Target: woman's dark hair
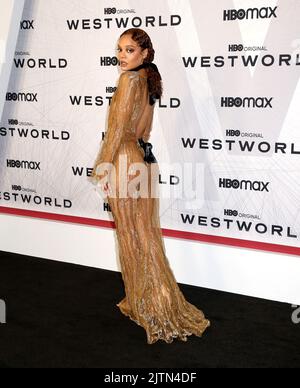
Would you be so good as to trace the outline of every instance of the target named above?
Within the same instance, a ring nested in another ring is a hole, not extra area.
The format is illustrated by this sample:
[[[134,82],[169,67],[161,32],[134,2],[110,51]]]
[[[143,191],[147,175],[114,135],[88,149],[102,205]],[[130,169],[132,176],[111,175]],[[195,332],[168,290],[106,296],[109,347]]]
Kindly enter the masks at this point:
[[[123,32],[120,36],[120,38],[125,35],[130,35],[133,40],[143,49],[148,49],[148,54],[144,61],[145,62],[149,63],[153,62],[154,58],[155,51],[152,44],[151,40],[148,34],[144,30],[137,28],[132,28]],[[146,69],[148,77],[148,82],[149,94],[155,96],[159,99],[162,95],[163,91],[162,82],[160,77],[158,73],[152,67],[147,67]]]

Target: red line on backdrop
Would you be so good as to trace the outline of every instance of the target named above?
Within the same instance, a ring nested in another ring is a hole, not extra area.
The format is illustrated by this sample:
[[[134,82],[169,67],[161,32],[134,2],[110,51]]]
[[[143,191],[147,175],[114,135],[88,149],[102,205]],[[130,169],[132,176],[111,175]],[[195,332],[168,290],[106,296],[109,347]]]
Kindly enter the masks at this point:
[[[225,245],[260,250],[281,253],[300,256],[300,248],[283,245],[260,242],[226,237],[216,236],[190,232],[167,229],[162,228],[163,235],[166,237],[170,237],[189,240],[205,242],[208,243]],[[36,218],[59,221],[94,226],[102,227],[114,229],[115,227],[114,222],[87,218],[76,216],[63,215],[59,214],[22,209],[5,207],[0,207],[0,213]]]

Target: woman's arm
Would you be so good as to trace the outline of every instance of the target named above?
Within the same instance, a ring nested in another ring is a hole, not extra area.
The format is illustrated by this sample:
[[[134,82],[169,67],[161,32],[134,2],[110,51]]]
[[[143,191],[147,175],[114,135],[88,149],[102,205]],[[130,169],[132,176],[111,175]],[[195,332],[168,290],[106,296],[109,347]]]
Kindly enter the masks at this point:
[[[105,135],[101,149],[96,159],[91,176],[100,179],[102,178],[97,173],[97,168],[103,163],[112,163],[117,152],[124,139],[127,129],[130,129],[135,104],[138,98],[139,93],[138,83],[139,77],[129,71],[120,74],[119,82],[115,93],[111,101],[108,120],[108,129]]]

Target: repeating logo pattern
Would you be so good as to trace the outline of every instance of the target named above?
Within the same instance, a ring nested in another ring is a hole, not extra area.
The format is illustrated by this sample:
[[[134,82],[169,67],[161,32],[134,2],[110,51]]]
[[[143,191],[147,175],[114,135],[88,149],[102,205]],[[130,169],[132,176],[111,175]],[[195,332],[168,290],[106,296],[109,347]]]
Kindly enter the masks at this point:
[[[88,179],[106,131],[107,114],[120,72],[115,49],[118,37],[126,29],[134,27],[145,29],[152,38],[156,54],[155,61],[163,77],[164,94],[156,106],[151,140],[160,168],[159,175],[161,222],[163,228],[211,236],[269,243],[298,249],[300,233],[299,200],[300,196],[299,171],[300,145],[299,126],[300,26],[299,21],[300,3],[292,0],[275,0],[243,2],[230,0],[202,2],[193,0],[165,1],[154,0],[149,4],[131,0],[129,9],[119,0],[110,4],[96,0],[86,0],[84,16],[80,0],[73,0],[72,14],[67,4],[58,1],[25,0],[22,17],[18,22],[19,33],[11,68],[10,80],[4,98],[4,107],[0,125],[0,206],[22,208],[95,219],[112,220],[107,203],[98,196]],[[178,194],[183,186],[189,187],[196,197]],[[0,40],[0,60],[4,60],[4,43]]]

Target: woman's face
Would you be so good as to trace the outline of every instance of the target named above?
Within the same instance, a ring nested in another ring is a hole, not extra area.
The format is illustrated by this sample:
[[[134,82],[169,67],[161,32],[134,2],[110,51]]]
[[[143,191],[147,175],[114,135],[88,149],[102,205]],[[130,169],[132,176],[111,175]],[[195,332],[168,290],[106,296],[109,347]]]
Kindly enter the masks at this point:
[[[141,65],[144,60],[147,56],[148,52],[148,49],[142,50],[140,46],[133,40],[130,35],[123,35],[119,40],[117,48],[118,55],[118,59],[120,63],[121,69],[124,71],[132,69]]]

